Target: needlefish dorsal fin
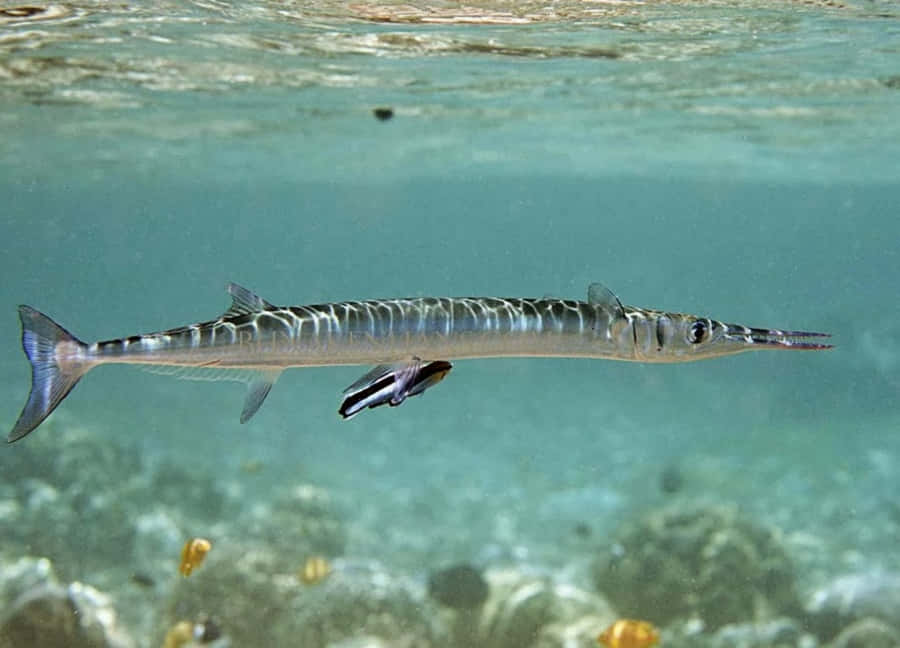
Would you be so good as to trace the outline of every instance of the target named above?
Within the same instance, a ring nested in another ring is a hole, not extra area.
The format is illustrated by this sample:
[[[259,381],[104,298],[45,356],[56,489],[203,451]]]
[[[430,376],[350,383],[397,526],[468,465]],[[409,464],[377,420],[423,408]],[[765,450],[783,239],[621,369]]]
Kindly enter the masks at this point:
[[[445,361],[423,361],[416,356],[405,362],[378,365],[344,390],[344,397],[338,411],[345,420],[351,418],[367,407],[372,408],[387,404],[393,407],[402,404],[406,398],[420,394],[443,379],[452,368],[452,363]]]
[[[620,319],[625,317],[624,307],[619,299],[611,290],[601,283],[596,282],[589,285],[588,290],[588,303],[592,305],[599,306],[611,315],[613,319]]]
[[[253,313],[276,307],[251,291],[235,283],[229,282],[226,286],[227,291],[233,299],[232,304],[228,310],[222,315],[226,318]]]

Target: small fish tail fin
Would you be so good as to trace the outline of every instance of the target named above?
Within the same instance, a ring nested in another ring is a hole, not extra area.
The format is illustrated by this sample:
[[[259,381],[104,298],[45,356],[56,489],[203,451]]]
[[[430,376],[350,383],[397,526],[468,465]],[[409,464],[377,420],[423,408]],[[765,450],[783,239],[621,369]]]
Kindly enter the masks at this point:
[[[24,351],[32,366],[32,384],[28,400],[7,440],[11,443],[23,438],[43,422],[72,389],[79,380],[92,366],[87,360],[87,346],[47,316],[29,306],[21,305],[18,309],[22,327],[22,342]]]

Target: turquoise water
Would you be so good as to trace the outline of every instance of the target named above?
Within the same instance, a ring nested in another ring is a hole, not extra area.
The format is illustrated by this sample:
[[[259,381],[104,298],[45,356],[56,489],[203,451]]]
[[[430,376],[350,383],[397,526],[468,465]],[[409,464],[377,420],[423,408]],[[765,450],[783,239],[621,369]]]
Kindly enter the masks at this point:
[[[261,541],[236,542],[254,511],[299,483],[331,492],[347,532],[342,560],[378,560],[392,574],[422,584],[436,567],[466,560],[485,568],[513,565],[591,590],[590,561],[611,545],[621,525],[663,505],[731,505],[756,523],[778,527],[795,562],[803,596],[845,572],[900,569],[896,488],[900,474],[900,308],[897,297],[900,130],[900,11],[895,3],[602,3],[434,5],[244,4],[211,1],[190,3],[66,3],[0,11],[0,239],[3,243],[0,333],[0,417],[11,428],[28,392],[29,369],[20,347],[15,305],[30,303],[85,340],[107,339],[214,318],[226,307],[225,282],[237,281],[278,305],[418,295],[585,296],[588,283],[601,280],[627,304],[695,313],[755,326],[829,331],[837,348],[829,353],[752,354],[688,365],[650,366],[583,360],[459,361],[446,381],[421,398],[342,422],[336,414],[341,390],[366,370],[348,367],[288,371],[250,424],[239,425],[242,385],[180,381],[126,367],[104,367],[84,379],[48,424],[0,453],[2,472],[54,465],[54,447],[77,430],[100,443],[136,447],[145,466],[175,465],[216,484],[227,505],[219,515],[161,502],[148,489],[117,491],[118,477],[102,486],[126,508],[125,523],[165,506],[182,535],[213,535],[214,545],[277,552],[289,566],[303,561]],[[109,593],[139,646],[158,645],[180,543],[156,565],[129,551],[110,557],[108,568],[77,568],[38,543],[5,543],[0,558],[45,554],[69,580],[86,581]],[[122,584],[134,569],[154,574],[155,598]],[[660,491],[660,474],[677,465],[684,485],[676,495]],[[45,534],[64,543],[68,529],[48,517]],[[393,119],[375,120],[376,107],[392,107]],[[2,492],[9,502],[23,496],[9,483]],[[347,620],[343,636],[367,635]],[[572,531],[583,523],[592,531],[587,541]],[[87,457],[78,473],[95,470]]]

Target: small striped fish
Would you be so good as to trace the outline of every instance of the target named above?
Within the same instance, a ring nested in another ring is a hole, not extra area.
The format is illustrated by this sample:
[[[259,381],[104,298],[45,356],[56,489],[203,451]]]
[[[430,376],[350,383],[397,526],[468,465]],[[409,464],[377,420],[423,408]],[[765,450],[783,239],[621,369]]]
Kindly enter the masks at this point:
[[[282,371],[290,367],[378,364],[345,391],[339,414],[348,419],[368,407],[396,406],[443,380],[452,367],[450,359],[501,357],[577,357],[646,362],[684,362],[760,349],[818,350],[832,348],[816,340],[828,334],[753,328],[690,315],[625,306],[602,284],[591,284],[586,301],[550,298],[413,298],[339,302],[320,305],[277,307],[234,283],[227,285],[233,305],[219,319],[150,334],[86,344],[31,306],[19,306],[23,348],[33,367],[30,396],[7,440],[11,443],[27,435],[48,416],[89,369],[108,363],[138,364],[188,378],[208,379],[211,372],[223,378],[247,382],[248,390],[240,420],[246,423],[257,411]]]

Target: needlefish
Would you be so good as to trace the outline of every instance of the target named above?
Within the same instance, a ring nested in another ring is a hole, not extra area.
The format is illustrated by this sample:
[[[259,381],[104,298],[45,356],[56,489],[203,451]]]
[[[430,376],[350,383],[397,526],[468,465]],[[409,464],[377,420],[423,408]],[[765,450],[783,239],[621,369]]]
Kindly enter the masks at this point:
[[[446,298],[424,297],[341,302],[300,306],[276,306],[239,285],[228,283],[232,304],[219,319],[158,332],[86,344],[32,306],[19,306],[23,346],[32,368],[32,384],[28,400],[7,440],[18,441],[37,427],[62,401],[85,373],[98,366],[112,363],[145,365],[148,369],[194,379],[227,379],[243,381],[248,385],[240,421],[245,424],[258,410],[285,368],[344,365],[377,365],[344,390],[338,413],[347,420],[367,408],[385,405],[396,406],[438,384],[452,368],[451,360],[499,357],[578,357],[654,363],[686,362],[764,349],[795,350],[822,350],[832,348],[821,340],[830,336],[822,333],[750,327],[687,314],[626,306],[603,284],[591,284],[586,301],[557,298]]]

